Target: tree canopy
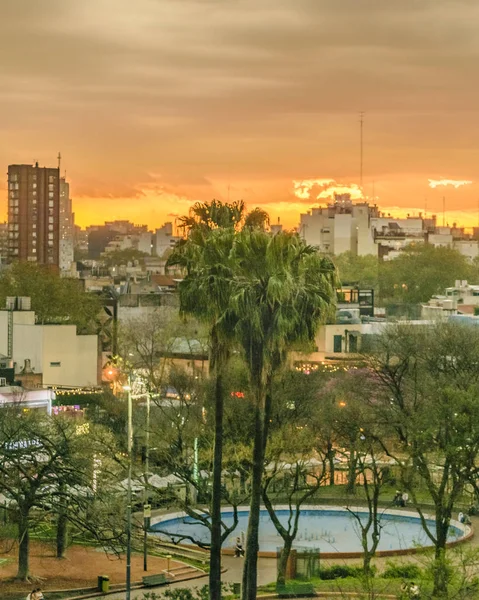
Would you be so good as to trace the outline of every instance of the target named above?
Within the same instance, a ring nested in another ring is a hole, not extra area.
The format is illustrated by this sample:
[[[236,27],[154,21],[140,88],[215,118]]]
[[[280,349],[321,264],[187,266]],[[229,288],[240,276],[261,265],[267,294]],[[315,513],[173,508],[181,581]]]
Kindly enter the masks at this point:
[[[140,264],[144,264],[144,259],[148,254],[137,249],[133,248],[125,248],[127,249],[113,251],[111,252],[106,252],[102,255],[101,260],[105,265],[110,266],[117,266],[126,265],[130,262],[132,263],[136,261]]]
[[[427,244],[411,245],[396,258],[390,261],[386,261],[380,264],[379,277],[380,296],[385,301],[408,304],[415,304],[428,301],[433,295],[444,293],[445,288],[454,285],[455,280],[468,279],[473,273],[473,269],[466,257],[456,250],[448,247],[437,247]]]
[[[364,256],[355,256],[350,252],[346,252],[334,257],[333,260],[338,272],[338,276],[342,284],[356,284],[361,288],[370,288],[377,289],[379,284],[379,262],[377,256],[372,254]]]
[[[41,323],[74,324],[82,331],[90,331],[100,308],[98,299],[95,295],[86,293],[78,280],[71,278],[64,278],[45,266],[24,262],[18,262],[13,264],[0,275],[0,306],[5,307],[7,296],[25,296],[31,298],[31,308],[36,314],[37,322]]]

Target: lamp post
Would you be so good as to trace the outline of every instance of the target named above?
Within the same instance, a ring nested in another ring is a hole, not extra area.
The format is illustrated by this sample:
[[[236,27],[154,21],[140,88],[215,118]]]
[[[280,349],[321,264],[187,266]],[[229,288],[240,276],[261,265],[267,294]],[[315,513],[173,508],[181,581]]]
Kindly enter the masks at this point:
[[[127,536],[126,559],[126,600],[130,600],[131,596],[131,542],[132,520],[132,454],[133,438],[132,415],[131,377],[128,375],[128,385],[123,387],[128,393],[128,442],[127,446],[128,458],[128,474],[127,497]]]
[[[147,401],[146,408],[146,422],[145,445],[144,477],[144,505],[143,509],[144,513],[144,524],[143,522],[144,530],[143,553],[143,565],[144,571],[148,571],[148,552],[147,545],[149,522],[149,515],[147,511],[149,511],[149,506],[147,509],[148,500],[148,492],[147,488],[149,468],[149,440],[150,418],[150,393],[148,392],[146,397]]]

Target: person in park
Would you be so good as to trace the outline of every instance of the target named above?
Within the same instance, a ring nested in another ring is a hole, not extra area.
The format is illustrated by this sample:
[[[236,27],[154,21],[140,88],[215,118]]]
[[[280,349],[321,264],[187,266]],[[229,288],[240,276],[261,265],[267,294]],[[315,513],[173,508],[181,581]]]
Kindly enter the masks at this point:
[[[26,600],[43,600],[44,596],[42,592],[40,587],[36,587],[29,595],[28,593]]]
[[[235,557],[243,557],[245,552],[244,551],[243,545],[240,537],[237,537],[236,539],[235,550]]]

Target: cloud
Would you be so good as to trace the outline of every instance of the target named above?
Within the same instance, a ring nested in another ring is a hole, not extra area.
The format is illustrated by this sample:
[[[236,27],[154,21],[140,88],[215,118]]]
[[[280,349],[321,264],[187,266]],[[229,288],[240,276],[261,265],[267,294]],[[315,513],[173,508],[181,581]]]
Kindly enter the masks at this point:
[[[469,180],[464,180],[442,179],[438,180],[428,179],[429,187],[433,189],[440,186],[451,186],[457,189],[458,188],[463,186],[472,184],[473,182]]]
[[[293,180],[293,192],[296,197],[302,200],[323,199],[333,199],[335,195],[344,194],[349,194],[352,200],[365,199],[360,186],[354,183],[348,184],[338,183],[335,179],[319,179]]]
[[[386,2],[382,0],[229,0],[82,0],[78,2],[59,0],[2,0],[0,27],[0,74],[3,83],[0,101],[0,165],[37,159],[52,164],[61,149],[75,196],[113,197],[122,202],[172,194],[188,199],[211,199],[216,193],[214,180],[244,181],[243,189],[255,189],[258,178],[280,182],[262,202],[322,200],[349,190],[336,182],[358,181],[358,110],[366,110],[364,181],[390,176],[398,181],[401,173],[420,174],[451,172],[476,173],[475,140],[479,138],[479,84],[477,79],[479,3],[475,0],[440,2],[433,0]],[[302,185],[291,192],[291,180],[306,181],[309,173],[331,173],[331,187]],[[381,191],[381,201],[396,202],[394,186],[389,186],[389,200]],[[424,182],[410,192],[422,196]],[[151,182],[146,173],[163,175]],[[139,211],[143,203],[132,202]]]

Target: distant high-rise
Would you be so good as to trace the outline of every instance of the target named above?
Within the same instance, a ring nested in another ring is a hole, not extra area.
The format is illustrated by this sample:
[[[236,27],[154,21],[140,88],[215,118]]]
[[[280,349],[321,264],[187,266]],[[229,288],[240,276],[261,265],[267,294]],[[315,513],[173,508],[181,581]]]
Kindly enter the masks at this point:
[[[60,180],[60,189],[59,228],[60,239],[59,246],[59,264],[61,271],[67,271],[71,268],[71,264],[74,259],[74,214],[72,211],[72,201],[70,197],[70,187],[64,176]]]
[[[35,165],[9,165],[8,170],[8,256],[10,261],[28,261],[59,267],[60,215],[60,180],[58,168],[39,167],[37,162]]]

